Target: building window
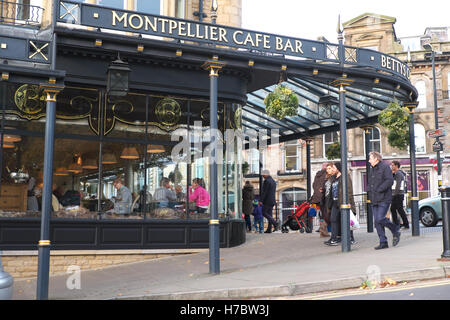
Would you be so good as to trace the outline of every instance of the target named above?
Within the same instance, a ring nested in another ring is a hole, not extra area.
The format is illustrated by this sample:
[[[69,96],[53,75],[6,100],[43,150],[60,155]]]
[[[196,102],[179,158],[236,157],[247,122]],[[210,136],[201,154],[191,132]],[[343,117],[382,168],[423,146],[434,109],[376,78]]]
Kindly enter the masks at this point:
[[[185,18],[185,0],[176,0],[175,5],[175,17],[180,18]]]
[[[415,141],[416,153],[426,153],[426,138],[425,129],[423,125],[419,124],[416,123],[415,125],[414,123]]]
[[[324,149],[323,157],[326,158],[326,153],[330,145],[334,143],[339,142],[339,136],[338,132],[330,132],[323,135],[323,151]]]
[[[300,171],[301,169],[301,146],[298,142],[298,140],[293,140],[295,141],[286,142],[283,154],[284,158],[284,168],[285,172],[289,172]]]
[[[162,0],[155,0],[151,1],[147,0],[135,0],[135,5],[136,11],[145,13],[150,14],[158,14],[158,15],[162,13]]]
[[[305,189],[299,188],[290,188],[285,190],[281,192],[281,201],[280,205],[281,213],[281,221],[285,221],[288,215],[292,214],[295,210],[294,205],[298,205],[307,200],[307,193]]]
[[[97,4],[100,5],[113,8],[120,9],[126,9],[127,7],[126,2],[128,1],[124,0],[97,0]]]
[[[381,153],[381,137],[380,130],[376,127],[375,127],[369,131],[369,148],[370,148],[369,152],[374,151]],[[366,144],[364,142],[364,149]],[[365,140],[365,136],[364,134],[364,138]],[[365,149],[365,153],[367,152]]]
[[[258,149],[254,149],[254,148],[248,151],[249,174],[259,174],[260,170],[259,167],[260,157],[260,153]],[[263,168],[264,166],[264,159],[263,154],[261,154],[262,159],[261,160]]]
[[[415,86],[418,92],[418,100],[419,104],[418,104],[417,108],[425,108],[427,107],[426,90],[426,86],[424,81],[421,80],[416,82]]]

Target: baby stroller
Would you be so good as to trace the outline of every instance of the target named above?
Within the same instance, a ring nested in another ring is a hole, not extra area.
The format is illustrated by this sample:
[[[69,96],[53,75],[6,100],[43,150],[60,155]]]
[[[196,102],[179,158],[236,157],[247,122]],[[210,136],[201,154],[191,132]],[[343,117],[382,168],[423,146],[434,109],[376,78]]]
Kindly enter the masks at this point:
[[[307,201],[306,201],[299,205],[294,205],[295,211],[290,215],[286,219],[281,228],[282,233],[289,233],[288,227],[294,231],[298,230],[302,233],[306,232],[311,234],[312,230],[312,224],[308,223],[309,219],[308,212],[309,214],[310,209],[314,209],[311,204]]]

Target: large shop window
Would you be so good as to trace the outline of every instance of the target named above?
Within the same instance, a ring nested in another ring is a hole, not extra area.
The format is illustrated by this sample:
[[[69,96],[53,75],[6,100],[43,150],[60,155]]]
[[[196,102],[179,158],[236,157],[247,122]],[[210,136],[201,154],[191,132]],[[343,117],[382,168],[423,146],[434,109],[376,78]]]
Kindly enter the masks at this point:
[[[52,218],[121,219],[206,219],[210,217],[209,203],[188,195],[196,191],[192,189],[194,178],[207,194],[212,179],[217,179],[219,190],[219,218],[240,218],[242,167],[241,150],[237,141],[233,152],[224,151],[224,162],[218,164],[218,177],[210,177],[209,168],[211,160],[206,148],[209,143],[209,100],[189,99],[182,97],[169,97],[153,94],[131,93],[124,97],[116,98],[106,96],[103,90],[67,86],[57,97],[53,169],[53,207]],[[43,176],[45,119],[45,98],[36,86],[20,84],[9,84],[0,88],[1,97],[0,124],[0,134],[3,133],[3,144],[0,148],[1,172],[0,217],[40,217]],[[240,105],[219,103],[219,127],[222,132],[230,127],[240,130]],[[191,158],[187,157],[189,146]]]

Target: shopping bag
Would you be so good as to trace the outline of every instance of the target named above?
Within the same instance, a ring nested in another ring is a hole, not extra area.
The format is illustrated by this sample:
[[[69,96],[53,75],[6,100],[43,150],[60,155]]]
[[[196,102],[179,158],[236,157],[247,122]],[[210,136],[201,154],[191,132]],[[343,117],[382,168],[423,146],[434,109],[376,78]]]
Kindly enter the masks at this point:
[[[352,211],[350,209],[350,228],[351,230],[355,230],[360,228],[360,225],[357,218],[356,214]]]

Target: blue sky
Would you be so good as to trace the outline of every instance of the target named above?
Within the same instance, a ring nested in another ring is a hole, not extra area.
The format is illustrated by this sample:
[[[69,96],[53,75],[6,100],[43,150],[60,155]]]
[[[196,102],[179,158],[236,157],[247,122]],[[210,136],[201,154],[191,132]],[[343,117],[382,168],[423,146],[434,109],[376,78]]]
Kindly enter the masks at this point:
[[[367,12],[390,16],[396,18],[395,28],[397,37],[422,35],[426,27],[450,27],[450,0],[437,0],[419,1],[415,0],[405,1],[384,0],[366,1],[344,0],[340,1],[322,0],[305,1],[297,0],[242,0],[243,19],[242,28],[313,40],[320,36],[325,36],[330,42],[337,42],[337,34],[336,34],[338,15],[341,14],[341,22],[345,22]]]

